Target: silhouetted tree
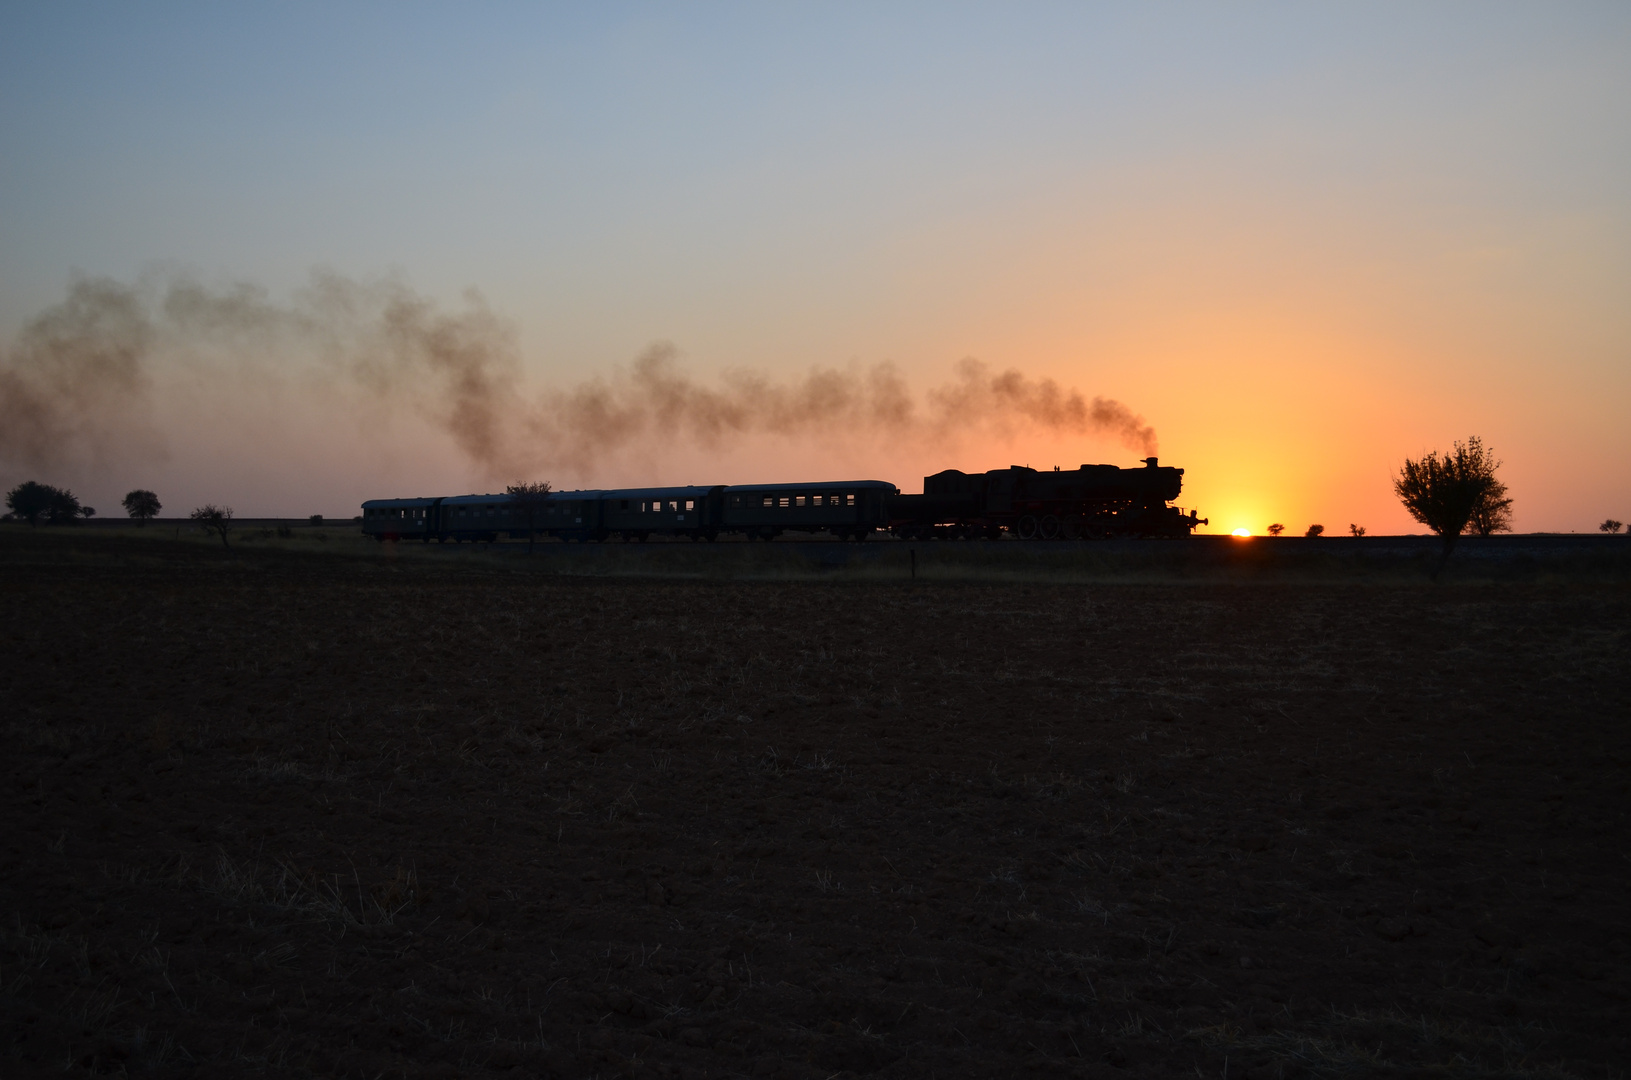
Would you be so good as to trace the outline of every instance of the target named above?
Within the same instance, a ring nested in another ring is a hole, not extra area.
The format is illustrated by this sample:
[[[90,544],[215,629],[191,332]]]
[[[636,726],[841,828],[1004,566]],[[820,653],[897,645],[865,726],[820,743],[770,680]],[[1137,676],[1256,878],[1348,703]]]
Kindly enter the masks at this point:
[[[1313,538],[1320,537],[1324,531],[1324,526],[1321,524],[1311,524],[1305,534],[1306,537]]]
[[[52,502],[47,511],[48,522],[52,524],[77,524],[81,521],[82,508],[77,497],[68,489],[53,489]]]
[[[1350,524],[1349,528],[1350,532],[1353,537],[1361,537],[1366,535],[1366,527],[1355,524]]]
[[[190,519],[198,523],[205,532],[219,535],[224,547],[229,547],[228,538],[234,513],[231,507],[207,504],[194,510],[190,515]]]
[[[510,484],[506,488],[513,514],[526,524],[530,554],[534,549],[534,540],[536,529],[546,509],[552,488],[548,481]]]
[[[1611,534],[1617,534],[1622,527],[1623,523],[1615,519],[1610,518],[1605,520],[1599,527],[1600,531]]]
[[[79,509],[80,516],[85,519],[89,519],[97,515],[95,508],[88,506],[81,506]]]
[[[1446,561],[1460,535],[1473,523],[1474,514],[1481,510],[1487,514],[1492,530],[1503,527],[1510,514],[1511,500],[1504,495],[1505,489],[1493,476],[1500,464],[1475,435],[1464,443],[1456,442],[1452,451],[1441,456],[1436,450],[1420,460],[1406,460],[1394,480],[1395,492],[1411,516],[1441,537]]]
[[[1272,536],[1277,537],[1281,535],[1285,528],[1284,524],[1278,523],[1268,525],[1266,531]]]
[[[61,493],[57,488],[34,481],[27,481],[18,485],[7,494],[6,505],[14,517],[26,521],[32,526],[37,525],[40,518],[49,514],[57,498]]]
[[[1476,444],[1481,457],[1487,459],[1480,464],[1486,471],[1488,482],[1486,489],[1474,505],[1470,523],[1473,530],[1484,537],[1494,533],[1511,531],[1511,507],[1514,500],[1507,495],[1507,486],[1494,476],[1494,471],[1501,464],[1491,456],[1484,453],[1481,445],[1476,438],[1469,440],[1469,445]]]
[[[144,526],[147,520],[156,516],[163,506],[154,492],[143,489],[129,491],[122,501],[129,517],[137,520],[139,526]]]

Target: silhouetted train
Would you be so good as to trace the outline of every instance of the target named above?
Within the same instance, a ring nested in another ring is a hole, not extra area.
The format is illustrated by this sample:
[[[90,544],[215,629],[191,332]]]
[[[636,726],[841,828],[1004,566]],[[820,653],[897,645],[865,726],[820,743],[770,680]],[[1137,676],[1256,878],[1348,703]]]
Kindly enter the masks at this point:
[[[559,491],[533,503],[504,494],[373,500],[363,503],[363,532],[380,540],[495,541],[502,533],[516,539],[536,535],[581,542],[620,539],[643,542],[653,535],[712,541],[727,533],[768,541],[786,532],[824,533],[859,542],[880,531],[908,539],[997,539],[1007,534],[1026,539],[1186,536],[1206,521],[1169,504],[1180,493],[1183,471],[1148,459],[1140,470],[1088,464],[1073,472],[1045,472],[1019,466],[977,474],[948,470],[925,478],[924,495],[902,495],[895,486],[878,480],[777,485],[734,485]]]

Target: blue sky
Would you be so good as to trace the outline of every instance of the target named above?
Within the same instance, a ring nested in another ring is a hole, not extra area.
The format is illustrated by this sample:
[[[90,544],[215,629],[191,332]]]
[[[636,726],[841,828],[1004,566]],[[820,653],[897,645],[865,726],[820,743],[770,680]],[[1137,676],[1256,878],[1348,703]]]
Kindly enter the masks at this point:
[[[472,287],[513,324],[530,379],[566,384],[622,365],[654,341],[673,341],[697,370],[805,371],[809,366],[889,361],[928,381],[970,355],[1126,399],[1164,427],[1189,459],[1227,463],[1214,498],[1273,515],[1274,499],[1330,517],[1316,489],[1337,468],[1346,500],[1375,488],[1384,461],[1478,431],[1532,463],[1537,496],[1568,438],[1579,453],[1631,458],[1604,402],[1626,403],[1631,231],[1631,9],[1621,4],[1081,5],[260,5],[39,3],[0,8],[0,341],[10,340],[78,274],[130,281],[179,273],[219,286],[248,280],[283,298],[320,266],[363,281],[392,275],[447,306]],[[1529,498],[1534,526],[1558,527],[1594,513],[1584,491]],[[1329,426],[1305,418],[1335,409],[1351,448],[1307,447],[1319,465],[1299,473],[1276,462]],[[1492,371],[1499,385],[1464,409],[1454,386]],[[1409,397],[1399,425],[1367,423],[1361,411]],[[1602,481],[1631,499],[1631,477],[1622,468]],[[1390,513],[1384,489],[1362,504],[1373,517]],[[1224,400],[1237,424],[1206,421]],[[1260,434],[1284,416],[1281,443]],[[1207,382],[1223,366],[1240,378]]]

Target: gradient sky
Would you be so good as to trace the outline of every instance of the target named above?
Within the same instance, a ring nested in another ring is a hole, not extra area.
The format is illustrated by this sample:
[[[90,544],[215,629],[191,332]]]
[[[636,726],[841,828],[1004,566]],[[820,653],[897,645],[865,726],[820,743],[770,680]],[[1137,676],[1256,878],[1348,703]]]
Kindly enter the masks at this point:
[[[792,379],[813,367],[893,362],[916,387],[943,383],[964,356],[1126,402],[1160,431],[1162,462],[1187,468],[1185,497],[1220,531],[1268,524],[1418,532],[1391,496],[1388,477],[1401,459],[1479,433],[1504,461],[1519,530],[1587,530],[1631,510],[1631,6],[1603,4],[880,5],[116,4],[11,2],[0,7],[0,344],[62,298],[75,275],[138,283],[185,276],[219,289],[249,281],[279,300],[295,295],[319,267],[358,281],[397,280],[452,311],[470,288],[513,327],[529,387],[568,386],[627,364],[655,341],[671,341],[699,379],[736,368]],[[0,461],[0,480],[67,483],[107,514],[129,486],[154,486],[173,510],[210,499],[252,514],[349,514],[363,497],[489,489],[495,484],[413,412],[369,421],[263,366],[258,379],[205,378],[184,357],[158,358],[163,451],[53,473]],[[925,471],[1136,460],[1111,437],[1022,434],[930,447],[756,438],[628,455],[558,485],[875,477],[917,491]]]

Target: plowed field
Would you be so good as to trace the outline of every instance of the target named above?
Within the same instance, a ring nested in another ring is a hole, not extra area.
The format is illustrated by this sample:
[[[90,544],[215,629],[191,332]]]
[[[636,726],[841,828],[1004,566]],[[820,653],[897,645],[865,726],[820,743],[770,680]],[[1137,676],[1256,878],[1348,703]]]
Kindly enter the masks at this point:
[[[1631,591],[1619,586],[1244,585],[1120,586],[612,582],[150,544],[138,558],[78,538],[61,554],[8,530],[0,565],[0,1075],[94,1072],[176,1076],[947,1077],[970,1076],[1619,1076],[1630,1059],[1631,830],[1626,819],[1631,688]]]

